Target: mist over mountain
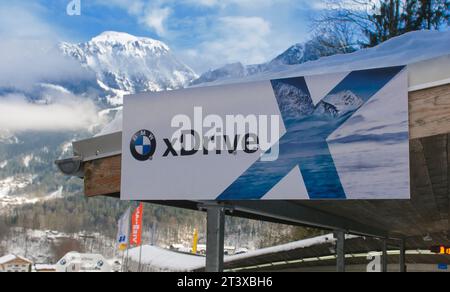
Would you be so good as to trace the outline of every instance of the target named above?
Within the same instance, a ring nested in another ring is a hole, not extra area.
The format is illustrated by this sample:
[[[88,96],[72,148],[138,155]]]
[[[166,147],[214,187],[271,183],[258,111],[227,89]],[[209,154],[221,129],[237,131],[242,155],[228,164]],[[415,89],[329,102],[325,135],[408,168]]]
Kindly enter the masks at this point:
[[[170,90],[184,87],[198,76],[191,69],[177,59],[167,45],[159,41],[118,32],[105,32],[87,42],[76,44],[61,42],[56,51],[52,49],[48,52],[67,67],[66,71],[84,72],[76,75],[71,73],[67,78],[56,78],[46,74],[40,78],[33,78],[34,83],[30,84],[4,87],[0,86],[0,110],[4,116],[9,114],[13,115],[3,123],[0,132],[0,205],[15,205],[47,198],[62,188],[61,193],[66,196],[82,191],[81,182],[61,176],[52,162],[59,158],[70,155],[72,141],[93,136],[112,120],[120,109],[124,95],[140,92]],[[38,57],[47,56],[46,54],[38,54]]]

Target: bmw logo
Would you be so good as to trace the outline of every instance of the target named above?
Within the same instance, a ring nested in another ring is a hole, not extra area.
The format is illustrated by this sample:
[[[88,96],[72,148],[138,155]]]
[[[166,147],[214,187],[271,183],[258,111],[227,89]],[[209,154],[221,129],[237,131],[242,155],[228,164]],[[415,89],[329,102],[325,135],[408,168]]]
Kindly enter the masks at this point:
[[[140,130],[133,136],[130,145],[130,150],[132,155],[136,160],[141,161],[146,161],[152,158],[156,150],[156,140],[154,134],[147,130]]]

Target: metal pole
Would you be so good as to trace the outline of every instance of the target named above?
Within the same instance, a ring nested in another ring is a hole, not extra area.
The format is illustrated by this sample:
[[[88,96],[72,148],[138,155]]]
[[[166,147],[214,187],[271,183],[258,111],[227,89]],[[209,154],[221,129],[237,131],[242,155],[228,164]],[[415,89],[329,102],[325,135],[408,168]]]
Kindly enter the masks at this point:
[[[128,272],[129,271],[128,266],[129,262],[128,264],[129,258],[129,248],[127,245],[126,256],[126,261],[125,272]]]
[[[399,259],[400,265],[400,272],[403,273],[407,272],[406,259],[406,243],[404,239],[402,239],[400,245],[400,261]]]
[[[122,255],[121,268],[121,272],[124,272],[124,266],[125,262],[124,264],[125,258],[125,251],[124,249]]]
[[[207,211],[207,237],[206,260],[206,272],[223,272],[224,264],[224,244],[225,222],[225,212],[224,207],[211,205],[205,207]]]
[[[140,246],[139,257],[138,273],[139,272],[141,272],[141,268],[142,252],[142,243]]]
[[[337,272],[341,273],[345,272],[345,232],[343,231],[336,231],[335,233],[335,237],[337,240],[336,250],[337,258]]]
[[[387,240],[385,239],[383,240],[382,255],[382,272],[386,273],[387,271],[388,273],[388,257],[387,248],[388,250]]]

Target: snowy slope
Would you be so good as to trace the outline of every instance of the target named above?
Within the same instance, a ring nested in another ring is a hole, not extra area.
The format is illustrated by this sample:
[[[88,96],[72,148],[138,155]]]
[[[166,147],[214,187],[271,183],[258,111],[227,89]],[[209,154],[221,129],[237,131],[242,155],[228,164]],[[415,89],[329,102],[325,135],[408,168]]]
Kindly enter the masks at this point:
[[[115,90],[117,94],[121,94],[149,91],[157,91],[175,89],[183,87],[188,84],[198,76],[188,67],[184,64],[176,59],[167,45],[159,41],[147,38],[133,36],[129,34],[117,32],[105,32],[100,35],[85,43],[76,44],[64,43],[60,43],[60,48],[66,55],[71,56],[96,73],[100,86],[106,90]]]

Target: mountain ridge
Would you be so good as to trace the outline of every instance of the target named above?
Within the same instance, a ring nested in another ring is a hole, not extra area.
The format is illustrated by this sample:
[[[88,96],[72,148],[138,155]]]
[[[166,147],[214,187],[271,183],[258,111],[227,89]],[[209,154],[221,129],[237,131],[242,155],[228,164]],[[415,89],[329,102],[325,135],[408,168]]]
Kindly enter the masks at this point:
[[[198,76],[190,67],[176,59],[168,45],[160,41],[144,37],[137,37],[126,33],[107,31],[86,42],[75,44],[62,42],[58,45],[64,55],[74,58],[84,66],[95,72],[99,86],[108,93],[110,97],[148,91],[157,91],[178,89],[184,87]],[[121,102],[114,102],[115,106]]]
[[[82,130],[29,131],[23,132],[0,131],[0,205],[14,205],[10,202],[31,202],[44,200],[64,186],[62,193],[67,196],[80,192],[82,188],[81,182],[65,177],[57,172],[53,161],[69,154],[71,141],[87,138],[96,134],[120,111],[123,95],[147,91],[169,90],[184,87],[197,76],[189,67],[178,61],[166,44],[150,38],[138,37],[126,33],[107,31],[86,42],[77,44],[63,42],[59,43],[60,53],[69,58],[73,58],[87,71],[82,80],[69,79],[64,81],[44,80],[34,83],[31,90],[13,89],[7,90],[5,94],[16,93],[27,97],[27,102],[42,106],[57,104],[67,98],[81,98],[93,101],[102,124]],[[151,68],[150,64],[157,64]],[[154,78],[159,75],[163,77]]]
[[[288,66],[302,64],[307,62],[314,61],[327,56],[344,53],[348,53],[347,49],[329,47],[325,46],[317,39],[313,39],[302,43],[298,43],[293,45],[273,59],[265,63],[260,64],[246,65],[239,62],[238,63],[228,64],[213,70],[209,70],[204,73],[198,78],[191,83],[191,85],[197,85],[205,83],[213,82],[218,80],[252,76],[267,72],[279,71]]]

